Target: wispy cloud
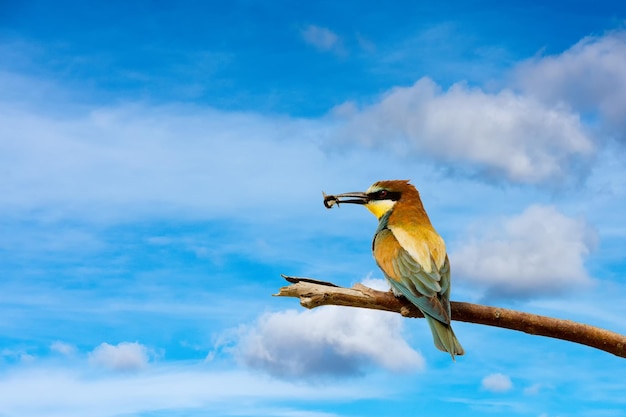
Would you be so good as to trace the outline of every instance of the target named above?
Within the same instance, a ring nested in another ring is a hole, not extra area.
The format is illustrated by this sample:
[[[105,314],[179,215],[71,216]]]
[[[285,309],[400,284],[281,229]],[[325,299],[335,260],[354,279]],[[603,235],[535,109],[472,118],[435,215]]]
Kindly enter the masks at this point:
[[[487,376],[482,379],[481,384],[482,388],[489,391],[496,392],[505,392],[511,390],[513,386],[511,379],[506,375],[499,373],[495,373]]]
[[[291,197],[282,204],[292,204],[296,201],[294,193],[310,193],[295,184],[301,181],[312,178],[321,170],[325,156],[314,142],[321,126],[293,119],[264,117],[252,114],[237,114],[182,106],[154,107],[138,104],[107,108],[97,108],[60,118],[33,108],[23,109],[13,108],[9,102],[3,102],[0,120],[0,162],[5,180],[0,182],[0,200],[4,212],[24,213],[44,208],[48,214],[74,212],[74,216],[97,218],[125,217],[129,214],[167,212],[173,210],[210,216],[216,213],[226,213],[233,207],[267,207],[258,203],[263,200],[273,201],[266,189],[290,190]],[[298,175],[284,175],[286,171]]]
[[[70,344],[64,342],[58,341],[54,341],[50,346],[50,350],[53,352],[66,356],[70,356],[74,355],[77,351],[76,347]]]
[[[409,346],[402,335],[403,317],[384,312],[330,306],[310,311],[299,311],[290,310],[262,315],[254,327],[245,330],[235,351],[237,357],[249,367],[256,368],[281,377],[308,377],[352,375],[358,374],[370,369],[373,364],[395,371],[419,370],[424,368],[424,358]]]
[[[271,404],[281,400],[299,401],[304,400],[344,401],[348,399],[373,398],[379,395],[374,391],[358,384],[344,385],[333,382],[324,386],[293,384],[239,371],[221,372],[211,370],[197,364],[178,364],[178,366],[166,366],[139,373],[111,373],[103,375],[95,375],[72,368],[41,366],[36,369],[17,369],[0,376],[0,414],[9,417],[35,417],[45,415],[51,417],[72,417],[84,416],[105,417],[121,415],[133,415],[168,410],[172,412],[186,410],[186,415],[206,415],[207,412],[214,415],[249,415],[262,409],[272,416],[298,415],[306,409],[276,407]],[[315,408],[306,407],[314,416]]]
[[[585,259],[597,244],[597,234],[583,219],[570,218],[551,206],[532,205],[521,214],[507,219],[500,219],[498,225],[483,223],[473,229],[476,236],[470,237],[468,241],[451,255],[455,268],[456,275],[484,287],[489,296],[525,297],[544,296],[558,294],[589,285],[591,280],[584,266]]]
[[[524,387],[523,393],[526,395],[535,395],[539,394],[540,390],[545,387],[540,383],[535,383],[531,385],[525,388]]]
[[[345,52],[341,38],[335,33],[329,29],[324,27],[314,25],[310,25],[301,31],[303,39],[309,44],[321,51],[327,52],[331,52],[339,54],[344,54]]]
[[[513,82],[526,93],[535,97],[546,103],[555,104],[563,103],[580,112],[599,116],[609,134],[626,141],[626,74],[623,70],[626,66],[626,30],[610,31],[602,36],[588,36],[567,50],[557,55],[541,56],[529,60],[517,66],[514,72]]]
[[[3,348],[0,352],[0,356],[3,360],[7,360],[12,363],[28,364],[34,362],[37,358],[36,356],[30,353],[26,349],[20,348],[14,348],[16,349],[8,348]]]

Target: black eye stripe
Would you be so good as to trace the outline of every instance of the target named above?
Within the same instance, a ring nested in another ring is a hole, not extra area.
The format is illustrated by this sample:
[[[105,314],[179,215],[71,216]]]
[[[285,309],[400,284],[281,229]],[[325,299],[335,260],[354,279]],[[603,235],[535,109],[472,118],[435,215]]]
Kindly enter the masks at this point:
[[[368,198],[371,200],[390,200],[395,201],[399,200],[401,196],[400,192],[391,191],[387,190],[381,190],[368,194]]]

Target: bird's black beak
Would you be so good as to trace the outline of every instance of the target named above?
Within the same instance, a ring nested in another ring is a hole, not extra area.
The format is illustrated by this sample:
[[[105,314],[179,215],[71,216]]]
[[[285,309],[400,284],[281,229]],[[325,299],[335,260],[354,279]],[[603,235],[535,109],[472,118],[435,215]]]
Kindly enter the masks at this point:
[[[370,201],[368,195],[362,192],[350,192],[337,195],[328,195],[324,194],[324,206],[329,209],[333,207],[336,203],[338,207],[341,203],[358,204],[366,204]]]

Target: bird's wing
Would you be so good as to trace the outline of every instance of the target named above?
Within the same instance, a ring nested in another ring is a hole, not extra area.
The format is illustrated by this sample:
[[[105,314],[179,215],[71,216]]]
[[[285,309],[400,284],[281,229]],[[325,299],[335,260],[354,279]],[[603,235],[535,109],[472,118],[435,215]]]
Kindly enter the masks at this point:
[[[448,257],[446,254],[444,263],[440,271],[441,278],[440,283],[442,289],[440,293],[439,299],[442,304],[446,309],[449,317],[451,317],[450,304],[450,292],[451,288],[450,281],[450,266]]]
[[[415,227],[411,228],[387,225],[402,248],[406,250],[413,259],[428,273],[433,273],[433,276],[437,276],[440,270],[444,265],[446,254],[445,244],[443,240],[434,229],[425,227]]]
[[[441,276],[432,259],[427,260],[432,263],[431,272],[427,273],[424,269],[400,244],[390,229],[383,229],[376,234],[373,247],[375,259],[394,289],[403,295],[419,308],[424,313],[444,323],[450,323],[449,307],[443,305],[439,298],[441,291]]]

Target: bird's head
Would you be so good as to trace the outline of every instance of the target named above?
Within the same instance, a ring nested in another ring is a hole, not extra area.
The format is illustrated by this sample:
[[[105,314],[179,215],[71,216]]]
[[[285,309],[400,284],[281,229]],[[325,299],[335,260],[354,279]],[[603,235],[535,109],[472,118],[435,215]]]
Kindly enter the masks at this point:
[[[324,204],[327,208],[331,208],[335,204],[339,205],[343,203],[358,204],[363,205],[379,219],[393,208],[398,201],[407,195],[417,195],[417,191],[413,185],[409,184],[409,180],[387,180],[376,182],[364,192],[352,192],[335,195],[324,195]]]

